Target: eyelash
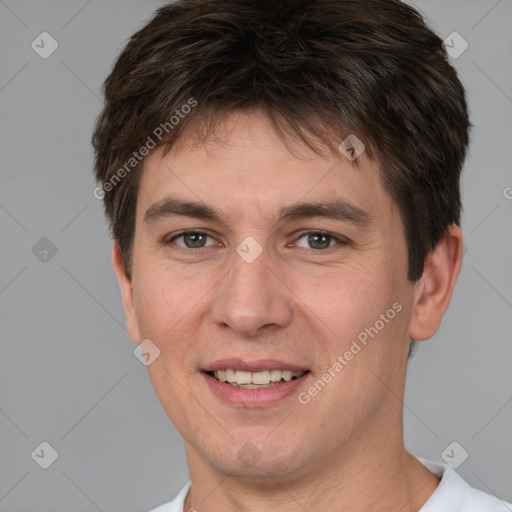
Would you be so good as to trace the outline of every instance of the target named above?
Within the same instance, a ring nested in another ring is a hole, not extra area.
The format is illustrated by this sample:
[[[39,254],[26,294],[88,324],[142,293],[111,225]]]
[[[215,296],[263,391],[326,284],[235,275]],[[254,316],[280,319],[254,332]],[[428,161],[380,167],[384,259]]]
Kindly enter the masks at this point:
[[[320,255],[322,253],[329,253],[333,250],[339,249],[342,246],[346,246],[349,242],[345,239],[336,236],[328,232],[315,230],[311,231],[302,232],[296,240],[297,241],[305,236],[312,235],[324,235],[337,242],[337,244],[324,249],[310,249],[299,247],[300,249]],[[175,235],[168,240],[164,240],[163,245],[168,246],[172,244],[175,240],[188,234],[196,234],[213,238],[208,232],[201,230],[185,230]],[[190,251],[202,252],[216,246],[209,246],[197,248],[188,248],[177,245],[176,248],[180,253],[190,254]]]

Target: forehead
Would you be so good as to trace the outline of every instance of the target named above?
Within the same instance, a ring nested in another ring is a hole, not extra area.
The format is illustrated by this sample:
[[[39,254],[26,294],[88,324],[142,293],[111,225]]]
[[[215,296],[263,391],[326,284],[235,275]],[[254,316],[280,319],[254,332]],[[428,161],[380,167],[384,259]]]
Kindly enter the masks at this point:
[[[357,168],[341,150],[339,155],[319,155],[302,142],[295,139],[283,140],[275,131],[269,119],[262,113],[242,114],[238,113],[229,116],[219,123],[214,133],[205,140],[199,142],[195,136],[184,134],[166,155],[162,147],[155,150],[146,158],[139,187],[138,208],[139,219],[145,216],[148,209],[170,196],[191,200],[209,205],[215,204],[222,210],[243,217],[256,212],[275,218],[282,206],[302,202],[326,202],[339,199],[361,210],[375,213],[393,209],[391,198],[384,189],[379,175],[378,162],[370,160],[364,152],[358,157]]]

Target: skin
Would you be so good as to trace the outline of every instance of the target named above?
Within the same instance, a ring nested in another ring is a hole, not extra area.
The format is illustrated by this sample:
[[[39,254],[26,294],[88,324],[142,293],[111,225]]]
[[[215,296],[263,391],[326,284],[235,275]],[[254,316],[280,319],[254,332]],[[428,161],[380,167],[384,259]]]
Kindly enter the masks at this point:
[[[275,133],[263,113],[234,113],[219,125],[214,137],[200,144],[186,134],[167,156],[157,149],[145,161],[138,198],[131,281],[125,274],[117,245],[113,243],[113,265],[119,279],[130,337],[137,344],[149,338],[162,352],[147,370],[165,412],[184,438],[192,485],[183,510],[212,511],[264,511],[277,508],[284,511],[349,510],[353,512],[418,511],[438,486],[439,480],[405,450],[402,431],[403,398],[410,338],[421,341],[434,335],[448,306],[461,265],[462,233],[454,224],[426,261],[423,278],[413,284],[407,280],[407,250],[399,211],[380,181],[378,163],[361,154],[357,170],[344,156],[320,157],[296,140],[291,153]],[[252,408],[232,407],[212,393],[200,369],[210,362],[227,357],[278,359],[308,367],[311,372],[297,392],[269,407]],[[301,201],[324,201],[335,197],[347,200],[369,213],[371,220],[365,228],[346,221],[318,218],[279,222],[273,216],[280,208]],[[306,406],[298,402],[298,392],[307,391],[366,328],[374,324],[396,302],[403,308]],[[150,224],[142,222],[148,208],[169,195],[192,201],[200,201],[223,212],[222,223],[185,217],[169,217]],[[264,250],[256,260],[249,264],[234,251],[247,236],[252,236]],[[169,239],[184,229],[200,229],[209,232],[199,252],[188,238]],[[250,441],[261,458],[248,468],[236,454]],[[309,231],[322,230],[346,242],[329,239],[324,247],[318,239],[308,242]]]

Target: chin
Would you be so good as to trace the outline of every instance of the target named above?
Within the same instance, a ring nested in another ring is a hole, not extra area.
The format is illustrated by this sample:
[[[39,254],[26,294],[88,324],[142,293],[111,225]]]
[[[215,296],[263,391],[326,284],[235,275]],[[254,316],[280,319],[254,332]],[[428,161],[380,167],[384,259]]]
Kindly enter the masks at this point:
[[[297,446],[283,449],[283,445],[268,445],[264,446],[258,445],[257,441],[249,440],[240,447],[239,441],[235,447],[231,446],[224,451],[216,454],[210,462],[220,472],[241,480],[248,479],[253,485],[255,481],[267,483],[277,478],[286,479],[307,471],[308,465],[303,447]],[[225,455],[229,450],[230,456]]]

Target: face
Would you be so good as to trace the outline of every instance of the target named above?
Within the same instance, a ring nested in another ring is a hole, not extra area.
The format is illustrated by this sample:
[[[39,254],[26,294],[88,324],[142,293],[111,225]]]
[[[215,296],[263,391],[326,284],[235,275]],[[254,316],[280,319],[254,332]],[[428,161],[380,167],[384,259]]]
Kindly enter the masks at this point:
[[[264,114],[233,114],[217,130],[216,137],[200,146],[185,138],[170,153],[154,152],[145,162],[138,198],[131,282],[124,278],[123,292],[130,334],[136,343],[149,339],[161,352],[148,367],[150,378],[165,412],[186,441],[187,454],[221,473],[244,476],[319,474],[334,457],[359,445],[369,448],[384,431],[400,431],[401,403],[389,389],[401,392],[405,375],[414,293],[407,279],[407,250],[399,211],[382,185],[377,164],[370,161],[364,153],[358,157],[359,169],[344,156],[322,158],[297,142],[292,153],[280,142]],[[220,380],[237,380],[232,384]]]

